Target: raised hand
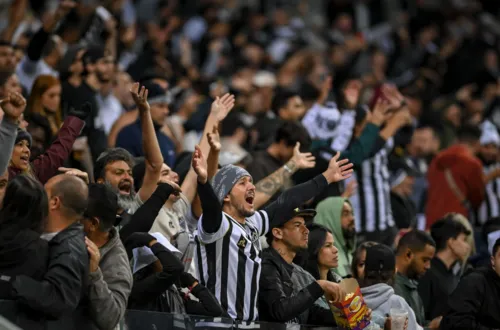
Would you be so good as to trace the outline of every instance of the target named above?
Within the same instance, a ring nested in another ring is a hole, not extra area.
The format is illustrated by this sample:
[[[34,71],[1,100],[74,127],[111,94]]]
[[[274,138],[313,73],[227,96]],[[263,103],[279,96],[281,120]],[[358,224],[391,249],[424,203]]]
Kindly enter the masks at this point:
[[[338,160],[340,157],[340,152],[337,152],[335,156],[330,160],[328,168],[323,174],[329,184],[334,182],[338,182],[344,180],[352,176],[353,170],[353,164],[349,163],[349,159]]]
[[[406,102],[404,97],[395,86],[387,84],[386,84],[382,86],[382,93],[388,102],[392,110],[403,108],[406,104]]]
[[[380,96],[377,100],[375,105],[371,113],[370,122],[378,126],[380,126],[385,123],[388,119],[390,115],[390,111],[391,107],[390,103],[384,98]]]
[[[99,266],[100,259],[101,257],[99,249],[94,242],[93,242],[87,237],[85,237],[85,241],[89,255],[89,261],[90,263],[89,268],[90,272],[94,273],[98,270]]]
[[[221,150],[221,146],[220,137],[217,126],[214,126],[212,132],[213,133],[207,133],[207,136],[209,144],[212,150],[218,152]]]
[[[89,184],[90,183],[88,173],[85,172],[78,169],[72,168],[59,167],[58,170],[58,171],[62,172],[67,175],[70,175],[75,176],[81,179],[87,184]]]
[[[357,181],[353,180],[348,183],[347,184],[343,193],[342,192],[342,197],[345,198],[351,198],[356,192],[358,186]]]
[[[92,112],[92,106],[90,102],[86,102],[78,109],[74,109],[76,108],[71,107],[68,112],[68,116],[74,116],[79,118],[84,121],[89,117]]]
[[[147,100],[148,96],[148,90],[143,86],[139,89],[140,84],[137,82],[132,85],[132,87],[130,91],[133,98],[140,112],[150,111],[150,107],[149,104]]]
[[[218,123],[224,120],[230,111],[231,111],[235,104],[235,99],[234,95],[227,93],[221,97],[217,97],[211,106],[211,115],[215,116],[215,117]]]
[[[292,160],[295,164],[298,169],[302,169],[313,168],[315,165],[315,157],[309,152],[305,153],[301,153],[300,150],[300,144],[301,143],[297,142],[294,148]]]
[[[192,166],[195,172],[198,176],[198,182],[204,184],[207,182],[208,178],[208,172],[207,167],[208,169],[207,161],[198,145],[196,145],[195,148],[192,159]]]
[[[346,102],[346,106],[350,109],[354,109],[358,103],[359,98],[361,92],[362,84],[360,81],[356,80],[351,80],[343,90],[345,102]]]
[[[18,121],[23,113],[26,107],[26,100],[21,94],[16,92],[17,93],[11,93],[5,98],[0,101],[1,108],[4,112],[5,117],[12,121]]]

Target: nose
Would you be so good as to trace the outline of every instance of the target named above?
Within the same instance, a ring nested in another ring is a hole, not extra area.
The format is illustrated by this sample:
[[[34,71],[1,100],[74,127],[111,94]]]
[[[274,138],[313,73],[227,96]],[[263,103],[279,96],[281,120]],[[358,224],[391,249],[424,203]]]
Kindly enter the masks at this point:
[[[248,189],[251,190],[255,190],[255,185],[251,182],[249,182],[249,186]]]
[[[179,181],[179,177],[178,173],[174,172],[173,173],[173,178],[175,182],[178,182]]]
[[[304,224],[303,226],[303,233],[305,234],[309,234],[309,230]]]
[[[130,180],[132,178],[130,173],[125,171],[123,175],[123,179],[128,179]]]
[[[30,151],[29,147],[26,145],[24,145],[23,148],[23,153],[29,153]]]

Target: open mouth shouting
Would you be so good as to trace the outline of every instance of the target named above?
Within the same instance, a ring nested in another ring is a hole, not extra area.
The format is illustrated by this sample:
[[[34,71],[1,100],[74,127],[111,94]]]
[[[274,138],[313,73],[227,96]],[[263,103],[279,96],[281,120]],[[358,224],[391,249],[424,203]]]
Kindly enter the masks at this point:
[[[127,180],[124,180],[119,183],[118,187],[120,194],[125,195],[130,195],[130,194],[132,190],[132,185],[131,181]]]
[[[20,160],[21,164],[27,166],[29,163],[29,154],[23,154],[20,156]]]
[[[255,196],[255,192],[254,191],[250,191],[246,194],[245,199],[245,201],[251,206],[253,207],[254,203]]]

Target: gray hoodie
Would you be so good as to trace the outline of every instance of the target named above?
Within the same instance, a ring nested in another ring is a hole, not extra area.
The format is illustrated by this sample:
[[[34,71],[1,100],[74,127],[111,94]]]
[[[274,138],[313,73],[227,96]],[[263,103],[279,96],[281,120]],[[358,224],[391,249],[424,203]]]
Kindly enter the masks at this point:
[[[115,329],[115,327],[124,316],[133,282],[131,269],[127,254],[118,234],[116,228],[112,228],[110,234],[110,239],[104,246],[99,249],[101,256],[99,267],[95,273],[89,273],[89,285],[87,293],[89,301],[89,310],[91,319],[98,329],[105,330]]]
[[[367,287],[361,288],[362,294],[367,305],[372,311],[374,313],[381,315],[389,314],[391,307],[408,311],[408,330],[421,330],[422,328],[417,324],[414,312],[404,299],[394,293],[394,289],[390,286],[384,283],[380,283]]]

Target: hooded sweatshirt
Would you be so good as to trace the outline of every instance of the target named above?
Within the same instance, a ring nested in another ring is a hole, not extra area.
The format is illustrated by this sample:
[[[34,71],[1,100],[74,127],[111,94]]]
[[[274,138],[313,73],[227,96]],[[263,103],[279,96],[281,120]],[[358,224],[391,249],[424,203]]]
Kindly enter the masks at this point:
[[[439,153],[432,161],[429,169],[427,178],[429,183],[427,198],[426,218],[427,222],[427,230],[437,220],[449,213],[458,213],[467,217],[469,210],[459,199],[447,180],[445,174],[447,170],[450,172],[454,182],[461,194],[465,198],[472,208],[476,209],[480,206],[484,198],[485,190],[485,185],[483,181],[482,165],[479,159],[470,153],[466,146],[457,144]]]
[[[404,310],[408,312],[408,330],[419,330],[423,328],[417,324],[415,315],[413,311],[403,298],[395,294],[393,288],[387,284],[383,283],[379,283],[368,287],[361,288],[361,292],[368,307],[375,313],[379,315],[383,315],[390,314],[391,308]]]
[[[318,204],[316,209],[317,213],[315,217],[315,222],[324,226],[331,230],[333,234],[335,247],[339,250],[338,257],[338,266],[335,270],[336,273],[342,277],[344,277],[350,274],[351,265],[356,244],[356,240],[355,237],[347,241],[344,236],[341,224],[341,215],[344,202],[350,203],[348,199],[340,197],[329,197]]]

